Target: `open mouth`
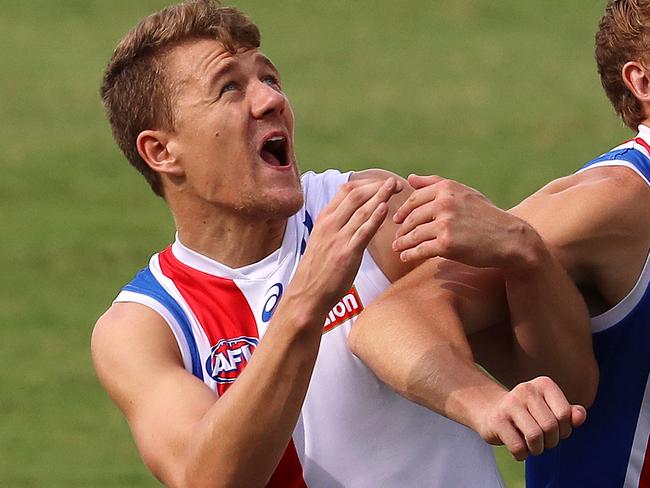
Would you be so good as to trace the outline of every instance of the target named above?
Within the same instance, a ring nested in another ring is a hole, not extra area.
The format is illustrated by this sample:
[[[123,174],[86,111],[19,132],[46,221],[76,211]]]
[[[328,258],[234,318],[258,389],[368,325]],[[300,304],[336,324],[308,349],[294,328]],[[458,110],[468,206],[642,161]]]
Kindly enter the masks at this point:
[[[287,139],[283,136],[275,136],[267,140],[263,145],[260,154],[261,157],[264,161],[273,166],[279,166],[283,167],[288,165]]]

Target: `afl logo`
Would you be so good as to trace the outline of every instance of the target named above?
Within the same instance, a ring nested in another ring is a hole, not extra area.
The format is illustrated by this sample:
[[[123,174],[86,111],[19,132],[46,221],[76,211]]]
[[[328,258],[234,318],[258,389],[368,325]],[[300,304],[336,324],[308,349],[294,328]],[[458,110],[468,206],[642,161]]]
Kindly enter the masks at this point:
[[[283,292],[283,287],[281,283],[276,283],[267,291],[266,296],[266,301],[263,307],[262,314],[262,318],[263,322],[268,322],[271,318],[278,304]]]
[[[259,339],[252,337],[242,336],[237,338],[220,340],[216,345],[212,347],[211,353],[206,362],[206,371],[216,382],[221,384],[234,382],[249,361],[252,354],[259,343]]]

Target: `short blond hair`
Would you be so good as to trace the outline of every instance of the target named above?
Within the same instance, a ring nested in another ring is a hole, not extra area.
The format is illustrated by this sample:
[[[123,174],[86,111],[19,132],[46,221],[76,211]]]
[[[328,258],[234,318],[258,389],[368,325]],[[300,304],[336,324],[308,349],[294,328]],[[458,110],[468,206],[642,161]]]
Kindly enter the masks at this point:
[[[159,174],[152,170],[140,156],[136,146],[137,137],[143,131],[149,129],[173,130],[175,113],[173,108],[175,88],[166,68],[165,58],[172,48],[191,39],[208,38],[217,39],[230,53],[241,47],[254,48],[260,47],[260,33],[256,25],[244,14],[236,8],[224,7],[214,0],[193,0],[168,7],[147,17],[126,34],[117,46],[105,71],[100,93],[115,140],[130,163],[141,172],[157,196],[164,196]]]

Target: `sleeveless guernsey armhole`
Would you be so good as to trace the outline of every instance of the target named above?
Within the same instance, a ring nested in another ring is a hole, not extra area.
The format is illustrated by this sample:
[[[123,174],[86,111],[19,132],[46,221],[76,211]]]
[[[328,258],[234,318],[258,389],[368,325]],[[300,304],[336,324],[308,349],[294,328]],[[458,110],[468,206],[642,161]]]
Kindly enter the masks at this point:
[[[626,167],[632,170],[636,173],[650,186],[650,181],[635,165],[631,163],[626,161],[614,160],[604,161],[598,162],[582,168],[575,173],[581,173],[588,170],[593,168],[604,167],[608,167],[617,166]]]
[[[619,146],[618,148],[606,153],[584,165],[577,173],[583,172],[593,168],[603,167],[620,166],[629,168],[639,175],[649,186],[650,184],[650,158],[643,152],[639,149],[632,147]],[[636,144],[635,141],[631,141],[627,144]]]
[[[641,301],[647,291],[650,284],[650,254],[646,257],[646,261],[640,276],[635,285],[625,298],[609,310],[591,319],[592,323],[592,330],[594,333],[603,331],[620,322],[632,312]]]
[[[577,173],[583,172],[592,168],[621,166],[629,168],[637,174],[650,186],[650,159],[642,150],[628,145],[639,144],[640,139],[637,138],[593,160],[580,169]],[[650,285],[650,254],[649,254],[637,282],[627,296],[609,310],[591,319],[593,333],[601,332],[617,324],[630,314],[641,301]],[[647,147],[644,142],[643,148]]]
[[[203,374],[197,345],[192,333],[191,325],[181,308],[177,303],[156,280],[149,268],[145,268],[119,293],[113,303],[128,302],[141,304],[155,311],[163,318],[170,328],[177,342],[183,361],[185,369],[203,381]]]
[[[152,297],[138,293],[127,291],[122,291],[117,296],[113,303],[135,303],[143,305],[158,313],[167,323],[175,338],[181,354],[185,368],[188,372],[192,372],[192,362],[190,350],[182,332],[182,328],[171,313],[161,304]]]

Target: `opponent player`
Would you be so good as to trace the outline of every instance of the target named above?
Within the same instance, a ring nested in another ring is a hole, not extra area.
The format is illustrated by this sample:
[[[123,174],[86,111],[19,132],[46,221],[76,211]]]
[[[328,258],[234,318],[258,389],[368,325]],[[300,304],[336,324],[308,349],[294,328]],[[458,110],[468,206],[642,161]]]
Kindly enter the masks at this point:
[[[274,66],[259,50],[259,31],[241,12],[203,0],[170,7],[145,19],[120,42],[106,71],[102,94],[116,139],[129,161],[143,173],[156,193],[164,198],[175,218],[178,235],[171,247],[153,256],[149,264],[122,292],[96,326],[92,341],[93,359],[100,379],[127,418],[144,461],[157,477],[170,486],[351,486],[497,486],[501,484],[490,450],[473,432],[408,401],[388,389],[347,348],[347,333],[356,316],[389,282],[410,270],[390,248],[396,227],[381,224],[389,209],[404,199],[392,198],[405,184],[381,172],[305,174],[300,182],[293,150],[293,115]],[[560,273],[549,280],[569,297],[554,307],[558,323],[572,328],[575,317],[572,284]],[[523,403],[556,409],[572,408],[555,385],[532,385],[533,391],[545,393],[553,400],[523,395]],[[526,430],[540,419],[534,414],[525,424],[515,419],[504,428]],[[589,348],[589,340],[573,340],[577,350]]]
[[[647,67],[650,50],[650,0],[610,0],[596,36],[596,57],[603,86],[614,107],[630,128],[639,130],[636,137],[592,161],[574,175],[554,181],[511,210],[532,224],[580,287],[591,311],[594,349],[600,368],[600,385],[587,422],[559,446],[527,460],[527,485],[533,487],[641,487],[650,485],[650,456],[647,449],[650,432],[650,151],[650,72]],[[388,337],[407,321],[430,322],[432,314],[453,327],[462,318],[470,334],[475,331],[474,318],[463,311],[465,296],[450,289],[481,278],[486,272],[447,262],[438,290],[423,279],[433,271],[422,267],[396,284],[389,294],[374,303],[353,330],[352,341],[355,350],[387,381],[408,392],[413,399],[476,428],[488,440],[491,435],[474,416],[466,413],[464,406],[478,397],[492,398],[475,386],[483,378],[474,370],[470,352],[463,355],[447,345],[446,330],[419,327],[427,333],[414,337],[412,344],[427,344],[428,350],[446,350],[446,356],[429,354],[424,346],[415,352],[410,381],[392,372],[390,358],[376,353],[382,336]],[[408,181],[418,189],[396,214],[396,221],[403,222],[394,245],[405,261],[439,255],[476,266],[507,267],[507,261],[486,260],[483,250],[493,242],[485,230],[503,214],[495,208],[492,220],[476,220],[471,207],[483,198],[477,192],[439,177],[411,177]],[[545,348],[556,348],[560,355],[570,356],[572,352],[562,338],[542,327],[537,334],[516,337],[507,348],[508,331],[488,330],[469,337],[478,360],[509,384],[523,378],[512,375],[512,363],[526,362]],[[446,397],[434,382],[441,368],[465,371],[465,375],[442,375],[446,380]],[[548,365],[558,381],[570,372],[557,365]],[[459,282],[445,283],[450,276]]]

